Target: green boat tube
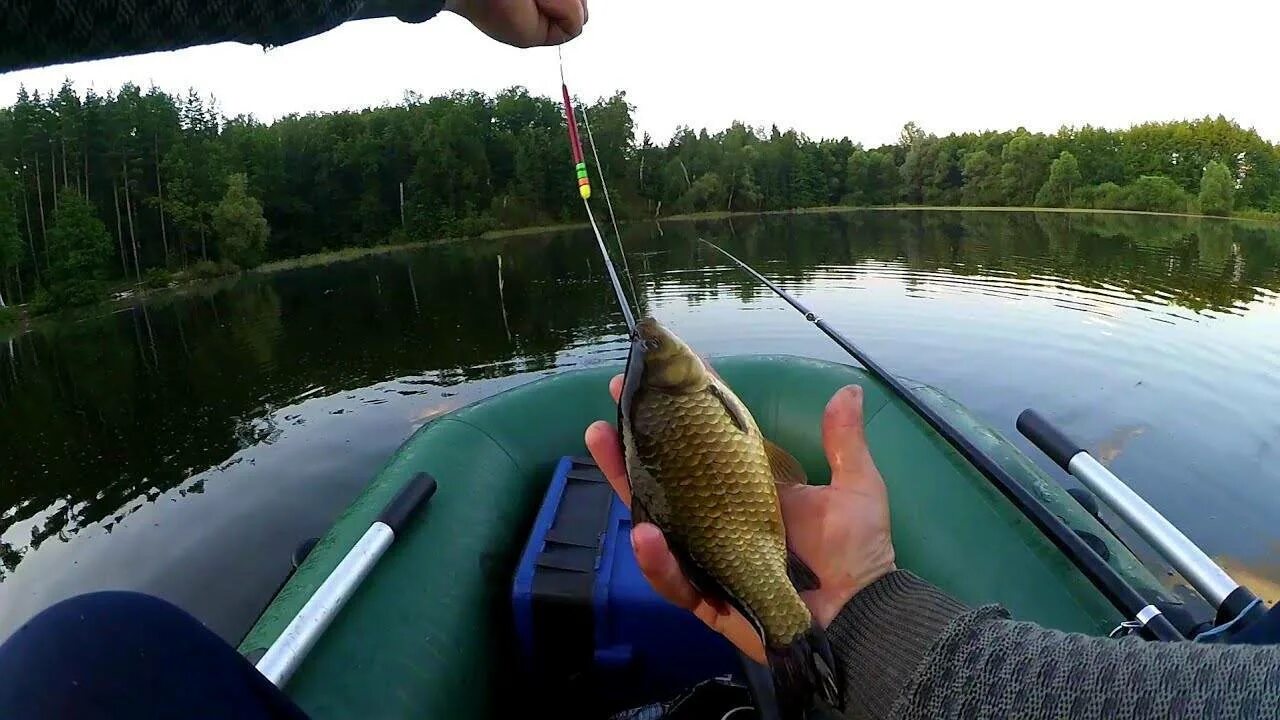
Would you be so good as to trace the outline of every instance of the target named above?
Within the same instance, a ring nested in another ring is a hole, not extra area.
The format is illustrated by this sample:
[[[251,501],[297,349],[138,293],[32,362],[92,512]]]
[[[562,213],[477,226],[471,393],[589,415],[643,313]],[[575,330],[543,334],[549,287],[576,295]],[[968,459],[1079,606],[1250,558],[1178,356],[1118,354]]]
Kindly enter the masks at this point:
[[[395,495],[414,477],[426,471],[439,482],[436,497],[406,527],[310,652],[284,690],[313,718],[487,717],[520,707],[522,673],[515,648],[510,600],[512,573],[559,457],[584,454],[583,431],[590,422],[617,416],[605,386],[619,366],[603,366],[557,374],[484,400],[434,420],[413,435],[322,538],[247,634],[239,651],[252,660],[261,657]],[[826,402],[839,387],[853,383],[863,386],[867,439],[889,489],[897,562],[969,604],[1002,603],[1015,617],[1068,631],[1106,635],[1124,620],[1119,611],[1035,525],[1003,494],[887,388],[859,367],[786,356],[716,358],[712,363],[751,410],[766,435],[798,457],[813,482],[824,482],[829,473],[821,447],[820,418]],[[1145,598],[1165,598],[1165,591],[1129,550],[1052,479],[1002,437],[936,389],[912,383],[914,393],[1008,471],[1072,529],[1106,545],[1107,562]]]

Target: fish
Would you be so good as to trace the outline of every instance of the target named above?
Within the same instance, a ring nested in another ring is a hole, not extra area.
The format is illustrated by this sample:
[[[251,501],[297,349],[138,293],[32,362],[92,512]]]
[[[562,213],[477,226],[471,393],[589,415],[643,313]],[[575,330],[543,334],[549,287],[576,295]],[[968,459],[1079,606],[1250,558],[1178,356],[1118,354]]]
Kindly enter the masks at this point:
[[[633,523],[651,522],[660,528],[690,581],[701,593],[736,608],[749,620],[763,642],[776,700],[784,716],[798,716],[820,699],[839,708],[840,694],[829,644],[798,591],[817,588],[817,578],[788,548],[777,484],[805,483],[803,468],[789,453],[765,439],[748,409],[702,357],[653,318],[644,318],[635,324],[620,398],[618,421],[632,497]]]

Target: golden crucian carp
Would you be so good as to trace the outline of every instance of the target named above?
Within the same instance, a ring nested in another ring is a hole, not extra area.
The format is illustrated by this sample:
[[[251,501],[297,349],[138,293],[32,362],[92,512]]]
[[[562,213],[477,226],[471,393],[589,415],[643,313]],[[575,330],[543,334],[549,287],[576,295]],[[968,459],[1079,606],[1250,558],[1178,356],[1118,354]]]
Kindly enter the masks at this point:
[[[701,592],[735,606],[752,624],[762,638],[780,706],[802,711],[816,696],[835,704],[838,694],[830,648],[796,589],[816,588],[816,579],[788,549],[776,484],[804,483],[803,470],[790,454],[765,439],[747,407],[688,345],[650,317],[636,323],[619,406],[619,424],[632,494],[632,520],[657,524],[688,575]]]

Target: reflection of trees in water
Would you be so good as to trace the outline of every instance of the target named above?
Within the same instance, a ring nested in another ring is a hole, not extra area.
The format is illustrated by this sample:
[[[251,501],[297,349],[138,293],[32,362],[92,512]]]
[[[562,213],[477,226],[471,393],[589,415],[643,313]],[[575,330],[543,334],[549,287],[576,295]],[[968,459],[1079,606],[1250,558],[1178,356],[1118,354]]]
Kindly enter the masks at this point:
[[[247,275],[235,284],[90,321],[52,327],[14,339],[12,352],[0,345],[0,458],[0,534],[25,521],[36,521],[29,538],[6,537],[0,548],[0,578],[15,568],[23,553],[48,539],[105,519],[112,524],[187,478],[276,433],[272,414],[310,389],[324,386],[326,394],[408,375],[421,375],[431,387],[550,368],[566,348],[618,333],[611,294],[583,265],[584,237],[519,239],[503,247],[508,338],[494,268],[497,243],[471,243],[269,276]]]
[[[0,576],[16,567],[22,553],[48,539],[106,518],[110,522],[277,431],[272,413],[317,387],[326,394],[409,375],[430,388],[552,367],[567,350],[621,340],[621,320],[589,234],[582,230],[509,240],[468,242],[267,276],[258,275],[96,320],[50,327],[0,345],[0,531],[36,519],[30,537],[8,537],[0,545]],[[631,225],[623,231],[642,306],[653,296],[674,293],[695,305],[728,296],[750,303],[770,294],[695,240],[700,236],[715,240],[784,285],[811,284],[826,268],[880,262],[901,266],[908,282],[927,282],[934,272],[971,276],[1059,278],[1086,288],[1105,286],[1139,297],[1159,297],[1195,310],[1228,311],[1278,286],[1280,234],[1220,220],[1089,214],[866,212],[851,214],[748,217],[725,221]],[[501,252],[503,285],[500,291],[495,265]]]
[[[653,256],[650,283],[678,286],[696,303],[725,290],[747,300],[761,289],[743,273],[702,272],[663,275],[664,271],[687,268],[685,251],[697,248],[696,237],[713,239],[775,279],[803,285],[826,266],[853,266],[868,261],[893,262],[912,270],[974,276],[1046,277],[1066,280],[1084,288],[1108,287],[1138,298],[1157,298],[1198,311],[1228,312],[1280,288],[1280,232],[1213,218],[1176,218],[1140,215],[1009,212],[920,212],[884,211],[847,214],[737,217],[731,227],[721,223],[667,224],[665,239],[643,226],[633,227],[627,237],[633,253],[662,242],[671,252]],[[724,267],[724,262],[702,250],[700,264]]]

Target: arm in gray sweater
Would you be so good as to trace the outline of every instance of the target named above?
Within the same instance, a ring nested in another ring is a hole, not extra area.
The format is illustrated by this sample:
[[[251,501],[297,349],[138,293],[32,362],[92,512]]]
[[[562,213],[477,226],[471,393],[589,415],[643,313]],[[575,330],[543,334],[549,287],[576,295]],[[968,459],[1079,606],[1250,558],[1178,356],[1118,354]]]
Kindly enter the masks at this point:
[[[228,41],[274,46],[287,44],[331,29],[350,19],[395,16],[406,21],[421,22],[440,12],[445,0],[231,0],[208,0],[196,3],[185,0],[150,0],[143,2],[86,2],[82,0],[14,0],[0,19],[0,73],[28,67],[104,58],[135,53],[169,50]]]
[[[827,629],[832,646],[844,669],[847,718],[943,719],[948,718],[1126,718],[1259,718],[1280,716],[1280,647],[1147,642],[1134,638],[1114,640],[1048,630],[1030,623],[1011,621],[1003,610],[993,607],[971,610],[907,571],[895,571],[867,587],[850,601]]]

